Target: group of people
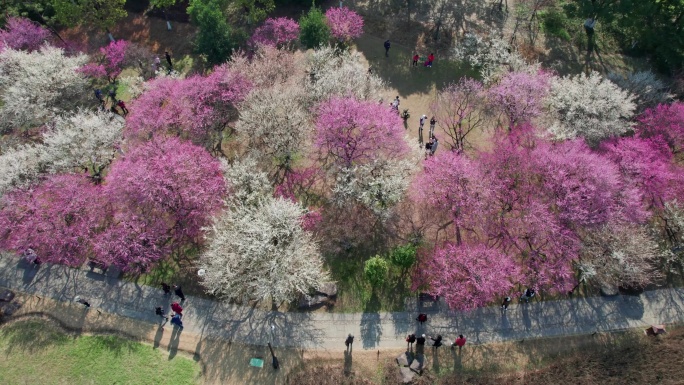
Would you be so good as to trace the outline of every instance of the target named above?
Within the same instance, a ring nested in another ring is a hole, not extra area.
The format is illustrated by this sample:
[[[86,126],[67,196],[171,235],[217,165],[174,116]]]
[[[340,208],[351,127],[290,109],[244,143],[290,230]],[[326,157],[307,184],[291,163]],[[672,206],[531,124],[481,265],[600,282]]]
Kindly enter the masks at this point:
[[[117,107],[121,109],[121,114],[125,117],[129,112],[124,101],[117,99],[116,95],[116,91],[113,87],[109,92],[109,99],[111,99],[111,103],[110,110],[113,113],[119,114]],[[106,101],[100,88],[95,90],[95,95],[100,105],[100,109],[103,111],[106,111]]]
[[[172,313],[171,311],[170,324],[177,326],[182,330],[183,328],[182,315],[183,309],[180,303],[174,302],[170,305]],[[185,300],[185,296],[182,290],[181,286],[174,284],[172,286],[162,281],[161,285],[165,295],[171,295],[171,290],[173,287],[174,294],[178,296],[181,300],[181,304]],[[155,309],[155,314],[161,317],[162,319],[160,326],[163,329],[164,326],[169,319],[166,312],[162,306],[157,306]]]
[[[439,142],[434,133],[436,122],[434,115],[430,120],[429,133],[429,138],[425,145],[425,160],[430,156],[434,155],[437,149]],[[427,115],[422,115],[419,120],[419,144],[423,144],[423,130],[424,125],[427,120]]]
[[[437,348],[443,345],[443,337],[440,335],[435,336],[437,337],[426,336],[426,334],[422,334],[418,337],[414,334],[409,334],[406,338],[407,346],[407,350],[412,350],[414,342],[416,346],[425,346],[426,342],[428,339],[432,340],[432,347]],[[459,351],[466,343],[466,338],[460,333],[451,345],[451,348],[459,347]]]
[[[431,68],[434,60],[434,54],[430,53],[425,61],[424,60],[423,66],[426,67]],[[414,55],[412,58],[412,67],[417,67],[418,65],[419,60],[421,59],[418,53],[414,53]]]

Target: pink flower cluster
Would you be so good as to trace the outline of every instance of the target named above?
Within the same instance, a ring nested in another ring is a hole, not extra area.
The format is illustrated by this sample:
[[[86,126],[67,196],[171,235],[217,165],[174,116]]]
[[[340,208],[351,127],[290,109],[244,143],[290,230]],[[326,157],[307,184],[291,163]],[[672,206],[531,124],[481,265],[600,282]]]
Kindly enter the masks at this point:
[[[363,18],[354,11],[344,7],[332,7],[326,11],[325,16],[331,31],[332,36],[342,42],[345,42],[360,37],[363,33],[363,27],[364,23]]]
[[[8,18],[4,29],[0,29],[0,51],[4,50],[5,47],[17,50],[36,51],[46,42],[51,33],[45,28],[30,20],[23,18],[11,17]]]
[[[256,29],[251,39],[254,44],[258,44],[271,46],[282,47],[291,43],[298,39],[299,35],[299,25],[295,20],[285,17],[278,18],[267,18],[264,24]]]

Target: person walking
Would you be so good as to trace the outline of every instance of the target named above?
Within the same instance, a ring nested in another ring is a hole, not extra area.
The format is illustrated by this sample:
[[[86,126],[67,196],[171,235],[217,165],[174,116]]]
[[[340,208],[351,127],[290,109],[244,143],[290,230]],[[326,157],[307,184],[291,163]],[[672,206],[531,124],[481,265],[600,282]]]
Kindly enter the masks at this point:
[[[418,62],[420,58],[418,54],[416,53],[415,53],[412,59],[412,67],[416,67],[418,66]]]
[[[168,68],[169,72],[173,69],[173,65],[172,62],[171,57],[168,51],[165,51],[165,57],[168,64]]]
[[[95,92],[95,95],[98,101],[101,103],[104,99],[101,89],[97,89],[93,92]]]
[[[116,96],[116,90],[115,88],[111,88],[108,93],[109,97],[111,100],[113,105],[116,104],[117,101]]]
[[[437,348],[443,345],[442,341],[443,339],[441,335],[437,335],[437,337],[436,338],[430,337],[430,338],[433,342],[433,348]]]
[[[431,154],[433,142],[432,138],[430,138],[428,142],[425,145],[425,160],[427,160],[428,156]]]
[[[400,99],[398,94],[392,103],[392,108],[396,111],[398,112],[399,111]]]
[[[423,313],[420,313],[416,319],[421,325],[425,322],[427,321],[427,314]]]
[[[178,314],[182,317],[182,313],[183,309],[179,303],[177,302],[173,302],[171,305],[171,307],[172,311]]]
[[[86,309],[91,307],[90,303],[86,300],[80,297],[81,296],[76,296],[75,298],[75,302],[79,303],[85,306]]]
[[[519,301],[522,302],[523,300],[527,303],[529,303],[529,300],[533,298],[535,295],[536,294],[534,289],[530,288],[527,288],[521,297]]]
[[[430,151],[430,156],[434,156],[435,153],[437,149],[438,145],[439,142],[437,138],[433,136],[433,140]]]
[[[345,345],[348,352],[350,352],[352,349],[352,345],[354,340],[354,336],[351,334],[349,334],[346,339],[345,341]]]
[[[451,346],[452,350],[456,346],[460,347],[459,348],[459,353],[466,342],[466,339],[461,333]]]
[[[511,297],[505,297],[502,302],[501,307],[503,312],[507,311],[507,309],[512,300],[511,301]]]
[[[427,335],[423,334],[421,336],[416,338],[416,346],[424,346],[426,341],[426,336]]]
[[[386,57],[389,57],[388,53],[391,46],[390,41],[389,39],[384,42],[385,53]]]
[[[419,122],[419,129],[422,130],[425,122],[427,120],[427,116],[424,114],[420,117]]]
[[[171,291],[171,287],[168,283],[162,282],[161,285],[164,292],[164,295],[169,295]]]
[[[155,309],[155,314],[161,317],[162,319],[162,321],[160,325],[163,329],[164,324],[165,325],[169,318],[167,317],[165,312],[161,306],[157,306]]]
[[[117,103],[117,106],[121,108],[124,118],[128,113],[129,112],[127,109],[125,104],[123,100],[119,100]]]
[[[434,60],[434,54],[432,53],[431,52],[427,59],[426,66],[429,68],[431,68]]]
[[[179,314],[174,314],[171,318],[171,324],[177,325],[182,331],[183,328],[183,324],[181,320],[181,318]]]
[[[161,65],[161,62],[159,56],[155,56],[154,60],[153,61],[153,68],[154,72],[157,72],[159,69]]]
[[[407,350],[410,351],[412,347],[412,345],[416,342],[416,338],[415,334],[409,334],[406,338],[407,346]]]
[[[180,285],[173,284],[174,292],[177,296],[181,298],[181,302],[185,300],[185,296]]]
[[[432,116],[430,122],[430,124],[429,137],[432,138],[434,137],[434,133],[436,122],[436,120],[434,116]]]

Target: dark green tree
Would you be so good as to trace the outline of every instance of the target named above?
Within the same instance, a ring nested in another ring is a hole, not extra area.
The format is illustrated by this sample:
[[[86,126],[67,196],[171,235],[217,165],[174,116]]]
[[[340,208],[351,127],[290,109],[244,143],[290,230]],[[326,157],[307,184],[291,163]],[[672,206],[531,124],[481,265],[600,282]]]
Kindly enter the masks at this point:
[[[52,0],[52,6],[55,12],[55,19],[60,23],[66,26],[85,25],[95,26],[107,31],[115,25],[118,21],[127,16],[127,12],[123,9],[127,0]]]
[[[244,14],[244,19],[248,25],[254,25],[265,19],[271,11],[275,10],[275,5],[274,0],[234,0],[234,5],[238,7]]]
[[[198,26],[199,30],[196,37],[195,46],[197,52],[205,57],[208,64],[215,65],[226,62],[230,57],[233,50],[239,46],[244,37],[239,30],[232,30],[227,22],[226,17],[223,11],[226,5],[225,0],[192,0],[188,9],[192,22]]]
[[[416,254],[417,250],[416,246],[409,244],[410,245],[399,246],[393,249],[389,254],[389,258],[392,264],[400,268],[402,272],[401,275],[404,276],[409,269],[415,264],[416,260]]]
[[[374,289],[380,286],[385,283],[389,270],[389,263],[385,259],[380,256],[376,256],[369,259],[365,262],[364,269],[364,274],[366,278],[371,285]]]
[[[302,16],[299,21],[300,27],[300,40],[303,45],[308,48],[316,48],[323,44],[327,43],[330,39],[330,29],[326,22],[325,14],[319,9],[314,6],[312,6],[308,13],[303,15]]]

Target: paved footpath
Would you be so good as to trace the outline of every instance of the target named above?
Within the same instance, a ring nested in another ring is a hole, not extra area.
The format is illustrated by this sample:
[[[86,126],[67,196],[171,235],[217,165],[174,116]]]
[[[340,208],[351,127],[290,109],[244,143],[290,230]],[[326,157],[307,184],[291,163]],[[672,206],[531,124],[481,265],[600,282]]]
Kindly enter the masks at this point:
[[[638,296],[626,296],[579,298],[531,303],[523,305],[511,305],[505,314],[497,307],[483,308],[468,312],[444,310],[428,312],[429,320],[422,328],[415,320],[418,311],[379,313],[282,312],[266,311],[188,296],[184,304],[184,331],[203,337],[219,338],[248,344],[263,345],[270,341],[276,346],[300,347],[310,349],[340,349],[348,333],[355,335],[355,347],[370,349],[400,348],[405,346],[404,338],[409,333],[440,334],[451,341],[457,334],[464,334],[470,343],[486,343],[527,338],[582,334],[642,327],[652,324],[684,323],[684,289],[661,289],[645,292]],[[87,299],[95,309],[151,323],[159,322],[159,317],[154,314],[154,307],[159,304],[167,306],[178,297],[164,296],[162,290],[82,270],[47,264],[34,268],[18,258],[2,255],[0,259],[0,286],[21,292],[49,297],[61,301],[73,301],[77,295]]]

